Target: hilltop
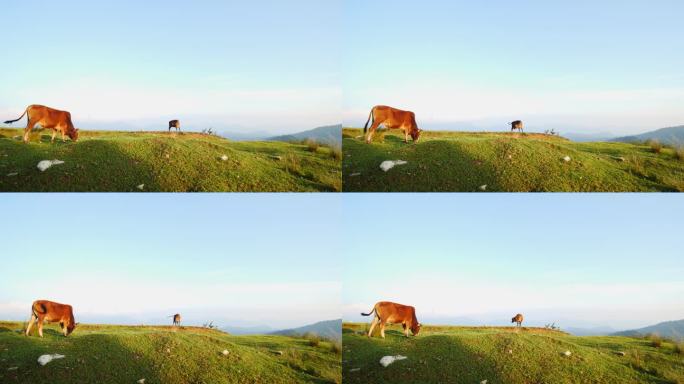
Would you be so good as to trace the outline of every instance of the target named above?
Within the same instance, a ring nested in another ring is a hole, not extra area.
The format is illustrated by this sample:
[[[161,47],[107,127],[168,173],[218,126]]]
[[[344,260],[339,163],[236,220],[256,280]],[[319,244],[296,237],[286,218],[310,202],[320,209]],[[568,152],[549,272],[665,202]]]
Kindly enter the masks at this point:
[[[0,383],[135,383],[144,378],[146,384],[163,383],[285,383],[341,383],[341,356],[335,352],[332,344],[324,342],[312,347],[307,340],[281,336],[232,336],[220,331],[194,327],[79,325],[72,335],[66,338],[60,335],[56,326],[46,326],[44,340],[36,336],[26,337],[21,333],[24,324],[16,322],[0,322]],[[41,354],[62,354],[66,358],[54,360],[43,367],[36,360]]]
[[[680,320],[662,322],[657,324],[637,329],[618,332],[614,333],[614,335],[625,336],[644,336],[652,334],[658,335],[661,337],[684,341],[684,319]]]
[[[238,192],[279,191],[339,191],[341,187],[341,168],[339,158],[330,147],[318,147],[313,151],[305,145],[291,143],[262,141],[248,142],[234,142],[218,136],[194,133],[98,131],[81,130],[78,142],[56,140],[50,144],[48,132],[35,133],[28,145],[20,141],[21,129],[0,128],[0,191],[110,191],[114,192],[139,191],[138,185],[144,184],[142,191],[188,192],[195,191],[234,191]],[[65,164],[55,165],[43,172],[36,168],[39,161],[61,159]]]
[[[280,335],[297,336],[309,334],[317,335],[325,339],[334,340],[341,340],[341,332],[342,320],[340,319],[334,320],[322,321],[312,324],[296,328],[283,330],[272,332],[272,334]]]
[[[400,131],[377,133],[372,144],[365,144],[362,129],[344,128],[343,133],[343,191],[463,191],[508,191],[608,192],[629,191],[684,191],[684,160],[678,158],[672,149],[666,147],[659,153],[654,153],[648,145],[612,142],[573,142],[555,135],[499,132],[448,132],[424,131],[419,142],[406,144]],[[383,172],[379,166],[384,160],[402,160],[408,162]]]
[[[684,354],[671,343],[665,342],[659,347],[653,346],[648,340],[623,337],[597,336],[576,337],[562,332],[542,328],[482,327],[423,326],[419,335],[405,339],[399,326],[388,327],[385,341],[378,337],[368,339],[363,333],[369,324],[343,323],[343,374],[346,383],[479,383],[485,380],[487,384],[510,383],[684,383]],[[384,355],[402,355],[408,357],[385,368],[378,363]]]
[[[337,146],[341,145],[342,125],[333,125],[331,126],[325,126],[306,131],[293,134],[278,136],[269,138],[268,140],[290,142],[300,142],[304,140],[309,139],[319,142]]]
[[[664,144],[675,146],[679,146],[684,145],[684,125],[679,126],[663,128],[637,135],[620,137],[612,139],[611,141],[624,142],[630,142],[641,143],[650,140],[657,140]]]

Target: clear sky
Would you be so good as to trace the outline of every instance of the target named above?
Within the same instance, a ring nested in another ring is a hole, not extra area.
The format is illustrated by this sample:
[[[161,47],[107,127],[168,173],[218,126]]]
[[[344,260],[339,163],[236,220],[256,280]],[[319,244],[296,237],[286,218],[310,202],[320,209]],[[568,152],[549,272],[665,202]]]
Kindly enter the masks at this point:
[[[182,313],[185,324],[201,324],[210,320],[220,326],[249,326],[266,325],[276,328],[292,327],[340,317],[340,297],[341,293],[339,251],[340,204],[335,195],[321,194],[44,194],[5,194],[0,200],[0,230],[6,237],[2,247],[0,278],[0,319],[27,320],[33,299],[48,299],[73,305],[77,321],[107,323],[160,324],[170,323],[169,314]]]
[[[179,118],[188,129],[217,128],[241,132],[264,130],[271,132],[292,132],[340,122],[341,97],[339,81],[341,0],[313,0],[195,1],[167,0],[135,1],[131,0],[101,1],[70,0],[57,2],[45,0],[11,0],[2,3],[3,30],[0,41],[5,57],[0,63],[0,113],[2,121],[18,117],[28,104],[42,104],[71,111],[77,127],[114,129],[149,128],[166,129],[168,119]]]
[[[508,324],[515,313],[524,313],[530,326],[555,322],[563,328],[576,327],[608,326],[618,329],[647,326],[662,321],[684,319],[684,262],[682,250],[682,219],[684,212],[681,196],[668,194],[389,194],[350,194],[344,196],[343,289],[343,318],[349,321],[369,321],[358,312],[369,312],[376,301],[387,300],[415,306],[419,320],[428,323],[464,324]]]
[[[681,26],[684,2],[677,0],[643,1],[639,0],[581,0],[569,2],[535,0],[507,1],[426,0],[417,2],[408,0],[346,0],[344,4],[343,101],[344,125],[363,126],[372,105],[385,104],[415,111],[419,125],[433,129],[505,129],[508,122],[521,117],[531,130],[555,129],[564,132],[608,132],[622,134],[684,124],[684,43]]]

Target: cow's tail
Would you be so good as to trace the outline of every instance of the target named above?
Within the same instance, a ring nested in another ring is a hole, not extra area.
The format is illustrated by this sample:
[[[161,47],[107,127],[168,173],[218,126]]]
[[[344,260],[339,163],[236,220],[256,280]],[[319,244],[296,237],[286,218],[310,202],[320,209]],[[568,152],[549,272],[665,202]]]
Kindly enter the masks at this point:
[[[14,120],[10,120],[4,121],[4,124],[10,124],[17,121],[22,119],[27,113],[28,111],[28,107],[27,107],[22,115],[18,118]]]
[[[364,134],[366,134],[369,122],[371,122],[372,119],[374,119],[373,114],[373,109],[375,108],[372,108],[369,114],[368,120],[367,121],[364,126]]]
[[[368,313],[361,313],[362,316],[369,316],[373,314],[375,311],[377,314],[375,306],[374,308],[373,306],[373,309]]]

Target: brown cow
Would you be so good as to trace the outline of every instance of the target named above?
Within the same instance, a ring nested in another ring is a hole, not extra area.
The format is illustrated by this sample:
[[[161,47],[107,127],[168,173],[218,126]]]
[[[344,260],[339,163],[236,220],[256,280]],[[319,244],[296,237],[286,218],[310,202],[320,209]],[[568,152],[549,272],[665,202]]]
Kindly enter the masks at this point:
[[[168,129],[170,133],[171,127],[176,128],[177,131],[180,131],[180,124],[179,120],[173,120],[169,121],[169,127]]]
[[[511,323],[517,323],[517,327],[521,327],[521,325],[523,321],[523,315],[521,314],[517,314],[512,318]]]
[[[58,131],[61,132],[62,140],[65,141],[65,135],[69,136],[73,141],[77,141],[78,137],[78,129],[75,129],[71,119],[71,114],[66,111],[62,111],[40,105],[30,105],[20,117],[14,120],[10,120],[3,122],[8,125],[21,119],[26,115],[28,120],[23,137],[23,141],[27,143],[29,135],[34,126],[39,125],[45,129],[52,129],[53,131],[51,142],[53,142]]]
[[[523,124],[521,120],[517,120],[509,123],[511,126],[511,132],[512,132],[517,129],[518,130],[522,133],[523,131]]]
[[[381,336],[384,340],[385,336],[385,324],[397,324],[401,323],[406,337],[410,336],[408,335],[409,328],[413,335],[418,335],[421,325],[417,320],[414,307],[390,302],[377,302],[369,314],[361,313],[362,316],[369,316],[375,312],[375,316],[372,322],[367,336],[371,338],[374,327],[379,323]]]
[[[30,331],[34,323],[37,320],[39,337],[43,338],[43,322],[59,322],[61,328],[65,337],[72,333],[78,323],[75,322],[71,305],[62,304],[45,300],[38,300],[33,302],[31,318],[25,332],[26,336],[29,336]]]
[[[176,325],[179,326],[181,321],[181,316],[180,314],[176,314],[172,316],[169,317],[173,317],[173,325],[176,326]]]
[[[364,127],[364,135],[367,131],[369,122],[371,122],[370,130],[366,136],[366,143],[370,143],[374,132],[375,132],[379,125],[383,124],[385,128],[390,129],[398,128],[404,130],[405,138],[404,142],[408,142],[408,135],[410,134],[414,142],[417,142],[420,136],[422,130],[418,128],[415,118],[415,114],[409,111],[405,111],[386,106],[376,106],[371,109],[367,122]]]

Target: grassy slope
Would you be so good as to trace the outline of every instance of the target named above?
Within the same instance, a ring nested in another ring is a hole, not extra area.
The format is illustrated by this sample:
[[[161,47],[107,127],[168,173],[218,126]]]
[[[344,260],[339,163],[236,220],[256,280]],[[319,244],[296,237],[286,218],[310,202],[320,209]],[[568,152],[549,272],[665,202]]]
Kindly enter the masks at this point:
[[[45,327],[43,340],[36,336],[26,337],[19,332],[23,325],[19,323],[0,322],[0,383],[134,383],[143,378],[146,384],[163,383],[288,383],[292,382],[341,383],[341,356],[331,351],[331,344],[323,342],[317,347],[309,346],[306,340],[277,336],[231,336],[220,331],[189,327],[174,328],[170,327],[115,326],[80,325],[73,334],[66,338],[59,334],[56,326]],[[67,356],[42,366],[37,363],[39,355],[57,353]],[[225,348],[229,351],[228,357],[220,354]],[[273,352],[282,351],[282,356]]]
[[[80,140],[75,143],[70,141],[50,143],[46,132],[34,134],[31,143],[25,144],[15,138],[22,130],[0,128],[0,191],[137,191],[136,186],[143,183],[146,191],[339,191],[341,187],[340,162],[332,159],[329,148],[321,148],[315,153],[308,151],[305,145],[276,142],[232,142],[216,136],[185,133],[93,131],[81,131]],[[36,168],[37,162],[47,159],[58,159],[66,162],[41,172]],[[225,153],[227,161],[220,160]],[[6,176],[16,172],[17,176]]]
[[[343,327],[343,373],[346,383],[478,383],[486,379],[488,384],[507,383],[684,383],[684,355],[675,353],[672,345],[667,343],[659,348],[654,348],[645,340],[622,337],[575,337],[561,332],[535,328],[524,328],[517,333],[513,327],[423,327],[419,336],[407,339],[401,335],[399,327],[392,327],[386,334],[386,340],[375,337],[370,339],[360,333],[369,325],[345,323]],[[383,368],[379,363],[381,356],[402,354],[409,358]],[[573,354],[568,358],[562,354],[568,350]],[[617,351],[625,352],[626,356],[618,356]]]
[[[684,161],[676,160],[671,149],[665,149],[659,154],[652,153],[647,146],[624,143],[595,142],[589,143],[572,142],[559,137],[539,134],[450,132],[424,132],[418,144],[405,144],[399,131],[376,135],[371,145],[364,144],[361,129],[344,128],[343,133],[343,191],[477,191],[479,186],[487,184],[487,191],[684,191]],[[396,167],[385,173],[378,167],[383,160],[407,160],[408,164]],[[566,163],[561,159],[569,155],[572,160]]]

